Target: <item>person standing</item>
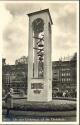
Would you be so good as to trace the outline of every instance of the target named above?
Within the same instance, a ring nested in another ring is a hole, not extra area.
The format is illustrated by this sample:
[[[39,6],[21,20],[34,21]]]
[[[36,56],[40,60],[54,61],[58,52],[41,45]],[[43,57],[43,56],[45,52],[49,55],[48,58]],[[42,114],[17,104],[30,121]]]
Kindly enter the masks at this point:
[[[6,107],[7,109],[7,113],[6,114],[8,118],[10,117],[10,113],[9,112],[11,108],[12,110],[13,106],[13,90],[14,89],[10,88],[10,92],[8,92],[5,98]]]

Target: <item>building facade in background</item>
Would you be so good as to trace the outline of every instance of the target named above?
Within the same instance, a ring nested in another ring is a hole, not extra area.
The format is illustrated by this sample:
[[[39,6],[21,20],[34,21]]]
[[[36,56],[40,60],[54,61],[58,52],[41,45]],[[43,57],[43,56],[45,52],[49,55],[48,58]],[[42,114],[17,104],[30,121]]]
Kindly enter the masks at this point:
[[[52,66],[53,76],[53,84],[52,82],[53,90],[53,94],[55,90],[60,91],[72,92],[73,94],[73,92],[76,93],[77,81],[77,75],[76,77],[77,71],[77,54],[76,53],[71,57],[67,57],[69,58],[62,59],[58,61],[54,61]]]
[[[25,94],[27,91],[26,92],[27,88],[27,75],[26,75],[28,71],[27,67],[28,67],[26,62],[26,65],[24,61],[24,63],[20,61],[21,62],[17,61],[20,63],[15,63],[15,65],[7,65],[7,64],[2,66],[2,85],[3,89],[7,92],[6,93],[8,92],[10,88],[13,88],[15,93],[20,93],[18,92],[23,91]],[[22,60],[22,57],[21,58]]]
[[[67,59],[67,58],[59,60],[60,61],[53,61],[52,64],[52,91],[54,97],[55,95],[55,91],[58,92],[67,92],[75,96],[74,94],[76,94],[77,80],[77,55],[76,52],[73,56]],[[13,88],[16,93],[18,93],[20,91],[24,91],[24,93],[27,93],[27,79],[28,69],[28,59],[26,59],[23,61],[20,60],[22,60],[22,56],[17,62],[18,62],[17,64],[15,60],[15,65],[7,65],[5,61],[1,61],[3,62],[2,71],[2,86],[4,90],[9,91],[9,88]],[[25,65],[25,61],[27,63]],[[25,60],[27,60],[27,61],[26,61]]]

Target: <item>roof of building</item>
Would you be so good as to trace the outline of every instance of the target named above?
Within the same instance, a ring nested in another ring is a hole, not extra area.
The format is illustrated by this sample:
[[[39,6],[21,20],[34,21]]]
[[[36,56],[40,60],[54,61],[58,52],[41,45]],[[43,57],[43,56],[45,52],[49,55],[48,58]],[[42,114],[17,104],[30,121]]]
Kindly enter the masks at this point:
[[[43,9],[45,10],[41,10],[29,13],[26,15],[31,16],[39,13],[48,12],[51,22],[52,25],[53,23],[49,10],[50,9]]]

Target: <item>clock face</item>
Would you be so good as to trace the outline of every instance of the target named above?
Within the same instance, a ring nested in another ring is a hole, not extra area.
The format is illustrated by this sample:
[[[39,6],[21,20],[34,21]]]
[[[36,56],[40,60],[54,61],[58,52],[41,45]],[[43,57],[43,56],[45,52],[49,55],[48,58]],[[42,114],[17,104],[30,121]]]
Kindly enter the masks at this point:
[[[42,19],[40,18],[36,18],[38,19],[34,20],[32,24],[34,32],[38,33],[43,32],[44,28],[44,23]]]

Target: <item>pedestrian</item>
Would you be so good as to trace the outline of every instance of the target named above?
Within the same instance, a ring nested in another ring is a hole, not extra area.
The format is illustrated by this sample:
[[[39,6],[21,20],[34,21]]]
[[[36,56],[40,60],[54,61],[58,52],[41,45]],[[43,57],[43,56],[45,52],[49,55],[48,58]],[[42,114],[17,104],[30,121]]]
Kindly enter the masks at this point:
[[[5,98],[6,107],[7,109],[7,113],[6,114],[8,118],[10,117],[10,113],[9,112],[12,107],[13,109],[13,97],[12,90],[10,88],[10,92],[8,92]]]

